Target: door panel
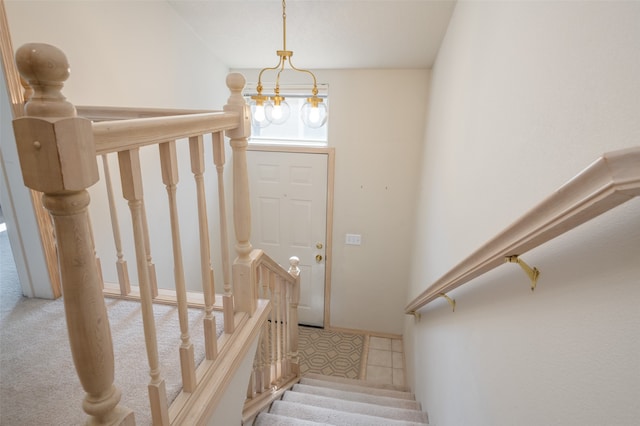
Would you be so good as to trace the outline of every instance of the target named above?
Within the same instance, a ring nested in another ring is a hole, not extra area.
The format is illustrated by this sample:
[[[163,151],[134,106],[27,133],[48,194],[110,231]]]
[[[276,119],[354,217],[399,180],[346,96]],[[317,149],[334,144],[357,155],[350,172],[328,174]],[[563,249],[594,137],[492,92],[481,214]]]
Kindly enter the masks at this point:
[[[324,326],[325,267],[327,192],[327,154],[257,151],[247,151],[252,211],[252,243],[254,247],[262,249],[287,269],[290,256],[300,257],[301,283],[299,310],[299,322],[302,324]]]

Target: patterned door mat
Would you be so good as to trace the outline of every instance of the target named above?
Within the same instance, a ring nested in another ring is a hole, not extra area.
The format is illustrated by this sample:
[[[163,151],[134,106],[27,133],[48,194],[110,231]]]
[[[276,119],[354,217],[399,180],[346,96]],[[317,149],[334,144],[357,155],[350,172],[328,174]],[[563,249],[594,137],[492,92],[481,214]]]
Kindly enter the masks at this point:
[[[299,344],[300,370],[303,375],[308,372],[356,379],[360,378],[361,365],[364,343],[364,335],[332,331],[315,328],[299,326]]]

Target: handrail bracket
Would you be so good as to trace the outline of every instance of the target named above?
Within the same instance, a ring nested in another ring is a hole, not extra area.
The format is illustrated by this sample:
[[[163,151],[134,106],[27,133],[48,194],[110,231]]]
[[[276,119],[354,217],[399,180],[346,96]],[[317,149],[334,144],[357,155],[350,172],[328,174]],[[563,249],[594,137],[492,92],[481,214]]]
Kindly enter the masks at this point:
[[[519,264],[522,269],[531,280],[531,289],[532,293],[535,290],[540,272],[536,267],[530,267],[527,263],[520,259],[518,255],[505,256],[505,262],[515,263]]]
[[[455,299],[453,299],[445,294],[446,293],[441,293],[437,296],[445,298],[451,307],[452,308],[452,312],[455,312],[456,303]]]

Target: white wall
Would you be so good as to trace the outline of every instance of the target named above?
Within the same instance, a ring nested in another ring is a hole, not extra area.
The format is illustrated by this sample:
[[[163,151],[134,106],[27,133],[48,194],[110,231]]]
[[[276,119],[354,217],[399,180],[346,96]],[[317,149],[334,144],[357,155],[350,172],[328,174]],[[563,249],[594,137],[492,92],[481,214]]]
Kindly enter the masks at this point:
[[[329,98],[328,145],[335,148],[336,160],[330,318],[330,326],[399,334],[403,332],[403,309],[406,299],[405,284],[408,278],[415,201],[424,129],[424,122],[429,74],[427,70],[322,70],[314,70],[319,83],[329,84]],[[346,233],[362,234],[362,246],[345,246]],[[251,82],[257,81],[257,72],[253,70],[241,70]],[[292,74],[291,79],[281,81],[293,82],[296,76]],[[294,81],[304,83],[304,79]]]
[[[7,226],[7,232],[23,294],[29,297],[52,298],[53,293],[44,255],[43,247],[37,226],[32,199],[28,188],[24,187],[12,125],[12,112],[4,78],[4,70],[0,69],[0,135],[0,203]]]
[[[67,54],[71,67],[71,76],[65,84],[64,94],[75,105],[102,105],[183,108],[220,108],[220,100],[226,100],[227,92],[224,81],[227,69],[207,48],[165,1],[107,1],[103,0],[71,1],[55,0],[35,1],[5,0],[9,24],[15,49],[27,42],[42,42],[58,46]]]
[[[68,100],[77,105],[102,105],[221,109],[229,95],[224,80],[229,69],[217,59],[166,2],[126,1],[19,1],[7,0],[6,7],[14,48],[28,42],[44,42],[58,46],[65,52],[71,66],[71,75],[63,91]],[[145,148],[142,152],[143,173],[145,181],[145,198],[152,244],[152,256],[156,265],[160,288],[173,287],[173,264],[168,260],[171,253],[171,237],[168,228],[168,213],[166,192],[160,177],[157,149]],[[181,211],[181,227],[188,289],[200,290],[199,248],[194,184],[190,168],[186,141],[181,141],[179,151],[180,168],[179,201],[182,206],[190,206]],[[111,229],[101,160],[99,160],[101,181],[89,190],[92,196],[91,215],[95,231],[97,253],[101,260],[105,279],[110,282],[117,282],[115,249]],[[130,215],[126,202],[122,200],[116,155],[111,155],[109,161],[118,208],[120,225],[123,230],[131,230]],[[131,232],[123,231],[124,253],[132,283],[138,283]],[[212,230],[212,245],[217,253],[217,194],[209,190],[210,226]],[[208,163],[205,179],[209,188],[215,187],[216,182],[210,143],[205,143],[205,158]],[[218,278],[216,284],[220,292],[222,288],[220,264],[214,264]]]
[[[640,2],[458,2],[432,74],[419,199],[408,300],[560,186],[603,153],[640,144]],[[450,293],[459,303],[454,314],[444,300],[434,302],[423,309],[421,322],[405,319],[405,338],[410,380],[433,425],[632,425],[640,418],[640,335],[637,328],[640,323],[640,200],[634,200],[528,253],[522,259],[541,270],[537,291],[530,293],[528,279],[516,265],[507,264]]]

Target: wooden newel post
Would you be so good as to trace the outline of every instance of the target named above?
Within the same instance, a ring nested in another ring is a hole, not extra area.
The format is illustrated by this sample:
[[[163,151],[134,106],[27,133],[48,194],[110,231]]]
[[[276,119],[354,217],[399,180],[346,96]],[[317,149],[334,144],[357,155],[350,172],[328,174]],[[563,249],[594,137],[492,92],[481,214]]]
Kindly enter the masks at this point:
[[[230,138],[230,143],[233,153],[233,210],[237,257],[233,264],[232,277],[235,307],[239,311],[251,314],[256,310],[257,295],[251,275],[253,271],[251,267],[252,246],[250,242],[251,226],[251,215],[246,153],[251,129],[250,110],[242,95],[242,91],[246,83],[244,76],[238,73],[232,73],[227,76],[226,82],[231,94],[227,103],[224,107],[224,111],[233,111],[239,114],[241,123],[237,128],[227,131],[226,135]]]
[[[101,286],[101,280],[95,259],[92,237],[87,209],[90,199],[86,189],[99,180],[91,122],[76,116],[75,108],[61,93],[63,82],[69,77],[69,66],[63,52],[52,46],[44,44],[27,44],[17,50],[16,59],[19,71],[34,91],[25,108],[26,117],[14,120],[14,129],[24,182],[27,187],[43,193],[43,203],[52,215],[56,233],[66,319],[72,355],[79,379],[86,393],[82,406],[90,417],[88,424],[110,425],[135,424],[133,411],[118,405],[121,393],[114,385],[114,360],[111,333]]]

